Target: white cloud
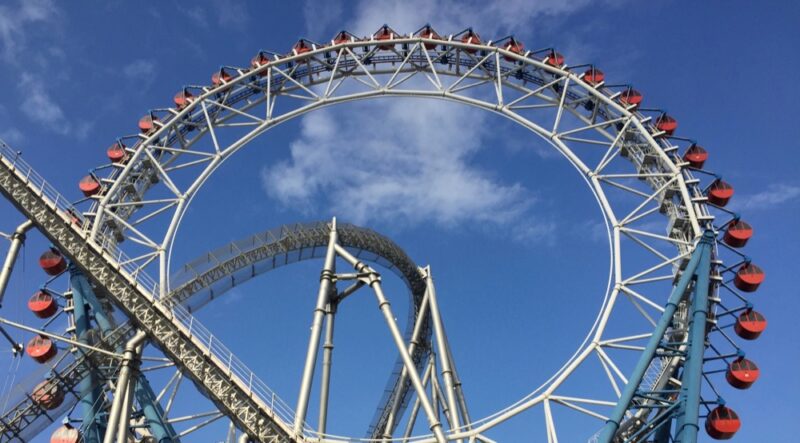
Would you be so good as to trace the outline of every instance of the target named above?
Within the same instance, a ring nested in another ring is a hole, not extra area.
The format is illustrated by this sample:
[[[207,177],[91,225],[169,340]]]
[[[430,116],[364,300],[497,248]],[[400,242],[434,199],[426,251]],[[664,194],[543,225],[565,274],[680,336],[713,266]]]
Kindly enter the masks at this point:
[[[437,101],[420,101],[402,100],[391,104],[372,102],[360,103],[343,109],[318,111],[303,119],[300,138],[291,144],[291,160],[263,170],[264,186],[269,195],[287,205],[314,208],[315,197],[324,196],[333,212],[357,223],[378,220],[415,224],[429,220],[444,226],[474,220],[501,224],[516,220],[532,205],[533,196],[520,185],[499,183],[488,174],[471,165],[470,159],[482,146],[486,114],[481,111]]]
[[[316,2],[306,1],[303,9],[306,26],[307,37],[312,40],[323,42],[327,42],[331,38],[327,35],[341,30],[342,22],[343,5],[340,1],[335,0]]]
[[[764,210],[773,208],[785,203],[791,202],[800,198],[800,186],[789,184],[782,183],[778,184],[772,184],[768,186],[766,190],[758,193],[739,197],[735,196],[731,203],[731,208],[736,211],[759,210]]]
[[[206,12],[202,7],[198,6],[194,6],[187,9],[180,9],[180,11],[186,15],[194,24],[202,28],[208,28],[209,25]]]
[[[391,101],[378,103],[360,103],[341,110],[321,110],[303,117],[301,134],[291,145],[291,160],[263,169],[262,176],[266,192],[286,205],[311,211],[323,209],[357,223],[380,220],[406,224],[434,223],[449,226],[475,221],[505,229],[514,241],[552,243],[558,224],[534,212],[535,195],[518,183],[503,183],[471,160],[484,145],[487,114],[479,110],[433,101]],[[386,22],[399,33],[411,33],[429,21],[441,34],[454,33],[472,25],[486,39],[494,39],[514,31],[520,36],[529,35],[536,18],[569,15],[589,5],[589,0],[566,2],[562,0],[510,0],[505,2],[404,0],[361,0],[353,9],[355,16],[345,18],[341,1],[331,0],[324,2],[305,2],[304,12],[309,39],[325,40],[343,28],[359,36],[371,34]]]
[[[28,74],[23,74],[21,81],[21,86],[27,92],[20,108],[26,116],[43,124],[60,133],[65,133],[67,130],[67,122],[62,108],[56,103],[55,103],[46,90],[44,82],[38,77]]]
[[[86,139],[93,123],[85,122],[76,123],[69,121],[60,105],[56,103],[47,90],[45,82],[40,77],[23,72],[20,83],[20,90],[24,92],[24,98],[20,106],[23,114],[33,121],[54,132],[63,135],[71,135],[80,140]]]
[[[218,0],[214,2],[217,7],[217,15],[220,26],[230,28],[243,29],[249,20],[249,15],[247,10],[246,3],[238,0]]]
[[[155,71],[155,65],[153,61],[149,60],[140,59],[132,62],[123,68],[123,72],[126,77],[139,80],[144,79],[153,75]]]
[[[156,65],[152,60],[138,59],[125,66],[122,71],[124,76],[129,80],[139,84],[141,90],[146,90],[152,85],[155,80]]]
[[[352,31],[358,35],[366,35],[378,29],[382,24],[387,23],[400,33],[409,33],[421,27],[429,20],[434,27],[444,33],[454,33],[470,26],[487,38],[496,38],[512,32],[523,34],[532,26],[535,19],[546,16],[551,17],[571,14],[593,3],[589,0],[508,0],[500,2],[443,0],[436,2],[425,0],[362,0],[357,8],[358,14],[354,21]]]
[[[0,131],[0,139],[12,146],[20,143],[24,140],[24,136],[18,129],[14,128],[8,128]]]
[[[57,16],[57,8],[51,0],[20,0],[17,8],[6,5],[0,6],[0,39],[2,43],[2,56],[5,62],[16,64],[18,55],[26,52],[26,44],[28,37],[28,31],[33,31],[33,27],[52,20]]]

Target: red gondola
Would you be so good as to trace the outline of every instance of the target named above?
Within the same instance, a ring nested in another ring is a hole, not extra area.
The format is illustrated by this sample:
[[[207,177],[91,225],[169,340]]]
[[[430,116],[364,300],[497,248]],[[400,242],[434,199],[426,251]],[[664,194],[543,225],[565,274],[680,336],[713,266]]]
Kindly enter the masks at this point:
[[[39,261],[40,267],[49,275],[54,276],[59,274],[66,270],[67,265],[66,260],[58,249],[50,248],[41,255]]]
[[[592,86],[596,86],[604,81],[604,73],[598,69],[592,67],[583,74],[582,73],[581,79]]]
[[[748,340],[756,340],[767,327],[767,320],[762,314],[752,309],[749,309],[739,315],[733,329],[739,337]]]
[[[44,290],[39,290],[28,300],[28,308],[39,318],[48,318],[52,316],[57,312],[58,306],[57,302],[51,294]]]
[[[420,37],[429,39],[440,40],[441,36],[433,30],[432,26],[426,25],[419,34]],[[427,50],[432,50],[436,48],[436,43],[425,43],[424,46]]]
[[[55,356],[57,353],[57,348],[50,338],[42,335],[38,335],[29,341],[26,348],[26,353],[37,362],[41,364],[45,363]]]
[[[50,443],[79,443],[82,441],[82,437],[78,429],[73,427],[68,424],[64,424],[64,425],[57,429],[51,436]]]
[[[182,110],[192,102],[193,96],[190,92],[185,89],[183,89],[174,95],[173,100],[178,110]]]
[[[545,59],[544,63],[551,66],[560,68],[564,65],[565,61],[565,57],[561,54],[553,50],[548,55]]]
[[[110,146],[107,150],[107,155],[109,159],[112,163],[121,163],[125,161],[127,157],[127,152],[124,145],[120,142],[116,142]]]
[[[89,197],[93,196],[97,194],[101,191],[102,187],[100,183],[94,176],[90,174],[82,178],[79,182],[79,188],[85,197]]]
[[[394,39],[396,33],[390,28],[385,24],[380,30],[376,32],[373,36],[374,39],[380,41],[386,41]],[[377,47],[382,50],[389,50],[393,49],[394,45],[392,44],[382,44]]]
[[[344,31],[342,31],[336,35],[333,40],[333,44],[336,45],[344,43],[352,41],[351,40],[351,36],[348,32]]]
[[[740,429],[741,423],[737,414],[731,409],[724,406],[719,406],[710,412],[706,420],[705,427],[708,434],[713,438],[719,440],[724,440],[732,438],[736,432]]]
[[[524,44],[513,37],[512,36],[504,46],[505,47],[502,48],[515,54],[522,55],[524,52]],[[504,58],[509,61],[515,61],[515,58],[506,55]]]
[[[219,68],[221,69],[212,74],[211,81],[214,86],[218,86],[222,84],[222,83],[226,83],[232,80],[233,76],[223,68]]]
[[[470,29],[468,29],[461,38],[461,42],[463,43],[477,45],[481,45],[482,43],[478,34]],[[464,52],[465,51],[469,53],[475,53],[477,49],[469,48],[464,48]]]
[[[727,204],[734,193],[734,188],[729,184],[720,179],[716,179],[709,188],[707,197],[709,202],[715,205],[722,207]]]
[[[151,114],[147,114],[140,119],[138,123],[139,128],[141,133],[146,134],[152,131],[155,127],[155,122],[159,119]]]
[[[734,279],[734,285],[743,292],[752,292],[756,291],[765,278],[765,273],[761,268],[751,263],[746,263],[739,267],[739,268]]]
[[[723,237],[723,242],[730,246],[737,248],[744,247],[753,235],[753,228],[747,223],[741,220],[737,220],[729,224]]]
[[[702,168],[705,162],[708,158],[708,153],[705,149],[700,146],[696,144],[692,144],[687,150],[683,156],[683,160],[689,163],[693,167],[698,168]]]
[[[759,377],[760,371],[755,363],[747,359],[740,357],[735,360],[730,364],[727,372],[726,373],[726,379],[731,386],[740,389],[748,389]]]
[[[311,44],[309,44],[305,39],[301,39],[293,46],[292,51],[293,55],[298,55],[309,52],[313,49]]]
[[[656,128],[659,132],[663,132],[666,136],[672,136],[677,128],[678,124],[677,120],[663,112],[656,121]]]
[[[623,105],[636,107],[636,106],[640,105],[643,100],[643,95],[638,91],[632,88],[628,88],[619,95],[619,100]]]
[[[46,380],[36,385],[31,395],[32,399],[43,408],[46,410],[53,410],[59,407],[62,403],[64,399],[64,393],[55,382]]]

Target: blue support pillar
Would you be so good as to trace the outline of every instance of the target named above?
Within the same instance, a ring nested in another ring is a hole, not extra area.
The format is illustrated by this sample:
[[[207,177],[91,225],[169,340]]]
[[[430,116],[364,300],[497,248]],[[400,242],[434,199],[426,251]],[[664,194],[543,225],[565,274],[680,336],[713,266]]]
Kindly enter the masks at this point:
[[[82,331],[86,331],[90,327],[89,316],[84,306],[88,304],[93,312],[93,318],[102,333],[106,334],[112,331],[114,327],[112,320],[107,316],[84,274],[74,266],[70,265],[70,279],[75,305],[81,299],[80,317],[83,327]],[[159,443],[168,443],[174,441],[177,434],[172,426],[163,420],[163,411],[149,383],[143,374],[139,374],[137,378],[135,394],[137,400],[143,408],[151,433]],[[86,388],[94,385],[94,375],[89,375],[79,386],[79,391],[84,409],[84,425],[94,417],[94,421],[90,424],[91,428],[84,437],[84,443],[102,443],[105,431],[105,419],[100,417],[98,413],[100,406],[98,401],[103,395],[102,388],[98,386],[93,390]],[[76,307],[75,316],[77,328],[79,313]],[[122,352],[122,348],[118,347],[117,352]]]
[[[83,429],[83,442],[88,443],[101,443],[105,432],[105,424],[99,415],[103,393],[101,386],[97,386],[95,374],[91,373],[78,384],[77,389],[80,400],[79,401],[83,413],[82,417]],[[75,332],[79,342],[88,343],[87,333],[91,329],[89,316],[86,306],[92,304],[87,298],[94,298],[88,282],[82,272],[73,265],[69,265],[70,283],[72,289],[73,307],[73,314],[76,331]]]
[[[699,429],[699,412],[701,397],[702,373],[703,369],[708,309],[708,295],[710,283],[711,259],[711,247],[703,249],[696,273],[697,277],[692,305],[692,315],[689,327],[689,352],[684,366],[681,391],[683,413],[679,426],[676,430],[676,442],[687,443],[696,443]]]
[[[647,369],[661,344],[664,335],[671,323],[679,303],[690,285],[698,270],[702,257],[706,256],[710,257],[711,248],[715,238],[713,232],[707,231],[703,235],[673,290],[668,300],[663,313],[658,322],[641,356],[620,397],[619,401],[609,417],[599,437],[599,443],[611,443],[619,428],[626,412],[637,392]],[[705,273],[707,280],[708,276],[707,269]]]
[[[139,374],[136,381],[135,396],[138,402],[141,406],[149,428],[152,435],[157,443],[171,443],[177,440],[175,431],[170,424],[165,422],[162,417],[164,416],[164,411],[160,403],[156,401],[156,397],[145,375]]]

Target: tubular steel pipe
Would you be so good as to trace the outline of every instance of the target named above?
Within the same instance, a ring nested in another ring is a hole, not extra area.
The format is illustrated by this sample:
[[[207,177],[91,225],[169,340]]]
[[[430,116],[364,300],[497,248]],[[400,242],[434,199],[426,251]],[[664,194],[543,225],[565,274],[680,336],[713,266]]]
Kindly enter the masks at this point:
[[[447,441],[441,424],[427,396],[419,374],[409,353],[396,321],[390,305],[382,289],[379,274],[351,254],[344,248],[335,243],[336,252],[356,269],[360,273],[368,273],[368,283],[374,292],[380,309],[388,326],[410,378],[428,418],[431,429],[438,443],[443,443]]]
[[[322,325],[330,297],[333,277],[335,273],[335,265],[336,253],[335,248],[337,240],[336,220],[334,216],[331,222],[330,236],[324,265],[320,279],[320,283],[316,306],[314,310],[308,348],[298,398],[293,431],[297,436],[302,435],[304,421],[306,417],[310,393],[319,345]]]
[[[128,437],[130,433],[129,428],[129,424],[134,397],[135,393],[138,368],[132,367],[131,372],[131,376],[128,382],[127,390],[125,396],[122,407],[120,412],[120,416],[117,428],[117,443],[128,443]],[[143,347],[140,345],[136,351],[136,355],[140,355]],[[135,361],[133,366],[137,366]]]
[[[429,400],[425,395],[425,391],[418,373],[407,349],[401,333],[398,327],[390,305],[383,292],[380,282],[373,272],[371,275],[373,280],[370,285],[374,290],[380,309],[383,314],[398,349],[403,360],[412,383],[421,399],[422,406],[426,413],[430,425],[430,429],[434,434],[438,442],[442,443],[447,442],[440,422]]]
[[[0,307],[1,307],[5,292],[19,252],[20,247],[24,244],[26,238],[26,234],[34,225],[32,221],[28,220],[19,225],[11,235],[11,244],[2,269],[0,272]]]
[[[446,339],[444,331],[443,323],[441,318],[430,268],[428,266],[427,271],[426,282],[429,295],[429,304],[434,330],[435,339],[438,349],[438,354],[440,361],[441,373],[444,380],[445,388],[445,400],[447,404],[448,414],[450,418],[451,429],[456,430],[460,428],[459,415],[457,407],[454,378],[451,364],[449,346]]]
[[[103,423],[98,418],[101,407],[102,387],[95,383],[96,376],[92,370],[80,382],[77,388],[83,413],[82,419],[85,428],[84,439],[86,443],[99,443],[103,434]],[[89,300],[90,288],[83,273],[73,264],[69,264],[70,286],[72,290],[73,314],[75,333],[79,342],[85,344],[90,344],[88,334],[91,327],[87,305],[93,306]],[[95,318],[99,325],[104,325],[102,311],[95,312]]]
[[[697,279],[695,284],[694,299],[692,305],[692,318],[690,326],[690,341],[688,358],[685,364],[683,380],[681,388],[683,396],[683,412],[682,427],[676,430],[676,441],[683,443],[696,443],[699,429],[699,414],[701,391],[703,360],[705,348],[707,315],[708,311],[708,294],[710,279],[710,271],[711,249],[709,245],[702,250],[700,260],[696,272]],[[704,234],[703,241],[713,241],[713,234],[709,230]]]
[[[117,432],[118,426],[127,426],[120,423],[120,417],[128,388],[131,376],[132,369],[135,364],[135,360],[137,356],[137,350],[147,337],[145,332],[138,330],[134,336],[126,343],[120,370],[117,380],[114,398],[109,416],[108,424],[104,438],[103,443],[114,443]]]
[[[417,317],[408,350],[409,354],[413,354],[419,344],[419,338],[428,314],[429,295],[427,290],[423,297]],[[383,433],[383,438],[391,438],[396,419],[402,400],[398,395],[392,403],[391,408]],[[404,364],[402,369],[398,383],[399,386],[403,386],[407,382],[408,376],[408,372]]]
[[[606,423],[599,438],[600,443],[611,443],[621,423],[625,413],[632,400],[657,349],[666,331],[670,324],[679,303],[694,277],[702,257],[706,250],[710,248],[713,241],[713,234],[706,233],[699,243],[677,284],[673,289],[661,317],[653,332],[649,341],[624,389],[616,406]]]
[[[334,346],[333,342],[334,328],[334,323],[336,311],[336,304],[329,304],[327,310],[325,317],[326,328],[325,335],[325,341],[323,345],[323,353],[322,372],[320,394],[320,404],[318,430],[321,435],[326,432],[331,374],[332,356]]]

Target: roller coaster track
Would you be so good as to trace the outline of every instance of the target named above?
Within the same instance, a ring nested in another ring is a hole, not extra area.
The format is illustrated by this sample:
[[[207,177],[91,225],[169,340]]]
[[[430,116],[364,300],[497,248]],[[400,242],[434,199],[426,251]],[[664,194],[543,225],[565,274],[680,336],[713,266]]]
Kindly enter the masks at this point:
[[[302,436],[294,435],[287,424],[293,416],[289,408],[272,409],[266,400],[273,392],[211,335],[180,305],[167,306],[158,299],[156,287],[127,272],[122,254],[114,258],[91,240],[79,228],[68,211],[67,200],[62,197],[6,146],[0,148],[0,191],[19,210],[38,227],[41,232],[90,278],[135,323],[136,327],[147,333],[151,341],[195,382],[208,388],[205,393],[213,403],[250,435],[262,441],[291,442],[305,441]]]
[[[194,311],[234,286],[278,267],[302,260],[317,258],[324,253],[330,230],[328,223],[314,223],[286,225],[234,242],[210,252],[182,267],[173,277],[180,284],[170,292],[168,303],[187,306]],[[412,332],[425,289],[425,284],[415,263],[391,240],[371,230],[341,223],[338,227],[341,244],[366,261],[377,263],[395,272],[408,285],[415,309],[410,314],[407,332]],[[65,366],[54,368],[54,380],[64,392],[68,392],[92,371],[109,372],[99,380],[113,378],[116,367],[113,358],[88,351],[83,355]],[[0,435],[9,441],[16,437],[22,439],[33,437],[35,430],[30,425],[44,421],[43,417],[49,418],[45,410],[27,395],[0,418]],[[392,402],[399,396],[401,405],[405,405],[410,392],[408,383],[399,385],[399,364],[388,382],[385,398],[369,431],[383,428]],[[103,339],[103,347],[112,350],[121,347],[134,331],[133,325],[128,321]],[[412,356],[420,369],[424,365],[430,346],[430,325],[426,325],[419,345]],[[220,282],[230,283],[229,287],[219,288]],[[247,272],[232,278],[236,274],[243,270]],[[208,298],[202,297],[208,289]],[[76,402],[77,397],[69,397]]]

